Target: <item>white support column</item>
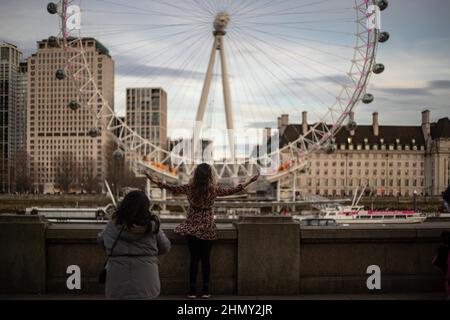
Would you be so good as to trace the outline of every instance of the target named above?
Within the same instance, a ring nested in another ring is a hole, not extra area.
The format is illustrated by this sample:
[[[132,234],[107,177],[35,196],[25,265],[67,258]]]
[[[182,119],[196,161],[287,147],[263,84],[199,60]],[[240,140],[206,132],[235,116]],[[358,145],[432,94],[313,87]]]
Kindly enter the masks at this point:
[[[146,191],[147,197],[151,200],[152,195],[151,192],[151,183],[149,179],[147,179],[146,184]]]
[[[292,191],[293,201],[297,200],[296,199],[297,183],[297,171],[294,171],[293,180],[293,186]]]
[[[292,196],[293,196],[292,200],[295,204],[296,198],[297,186],[297,171],[294,171],[293,180],[293,185]],[[292,207],[292,212],[295,212],[295,205],[294,203]]]
[[[165,203],[167,200],[167,193],[166,189],[163,189],[162,192],[162,199]],[[162,207],[162,211],[165,212],[167,212],[167,205],[164,203]]]
[[[232,159],[236,159],[236,154],[234,136],[234,124],[232,102],[231,97],[229,80],[228,75],[228,70],[226,60],[225,49],[224,44],[224,40],[223,36],[219,36],[218,41],[219,49],[221,57],[222,75],[223,91],[225,107],[227,127],[229,140],[230,148]]]
[[[277,202],[280,203],[281,201],[281,180],[278,180],[277,183]],[[279,213],[281,209],[279,205],[277,205],[277,213]]]
[[[206,75],[196,119],[197,122],[194,129],[192,155],[192,159],[195,159],[198,148],[198,144],[201,128],[201,124],[203,121],[206,109],[216,58],[217,51],[220,52],[222,79],[223,91],[227,126],[230,149],[232,158],[236,159],[236,153],[234,135],[234,124],[232,103],[226,58],[224,44],[224,37],[226,34],[226,29],[231,17],[225,12],[219,12],[213,24],[214,28],[214,43]]]
[[[205,113],[211,85],[218,47],[218,40],[216,36],[214,42],[212,49],[209,63],[208,68],[206,75],[199,106],[197,111],[196,122],[194,130],[192,148],[192,157],[194,160],[198,149],[198,141],[200,133],[201,128],[201,124],[203,121]]]

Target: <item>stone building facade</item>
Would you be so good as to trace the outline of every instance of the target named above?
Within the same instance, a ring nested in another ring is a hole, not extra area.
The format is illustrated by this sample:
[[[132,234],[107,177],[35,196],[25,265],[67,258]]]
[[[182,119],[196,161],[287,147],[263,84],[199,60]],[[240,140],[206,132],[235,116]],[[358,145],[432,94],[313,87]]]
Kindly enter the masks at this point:
[[[314,194],[324,196],[352,196],[357,188],[367,186],[367,190],[378,196],[412,196],[415,192],[419,195],[439,195],[450,184],[449,175],[450,145],[450,120],[446,117],[435,123],[430,123],[430,113],[427,109],[422,115],[422,124],[418,126],[383,126],[379,124],[378,113],[373,113],[373,125],[358,126],[356,130],[350,132],[343,128],[335,137],[332,142],[336,145],[337,151],[331,154],[322,151],[311,155],[308,167],[303,174],[299,175],[297,183],[299,191],[309,194]],[[303,122],[299,124],[289,124],[289,116],[283,115],[278,121],[282,146],[296,139],[301,134],[307,131],[310,126],[307,122],[307,114],[303,112]]]

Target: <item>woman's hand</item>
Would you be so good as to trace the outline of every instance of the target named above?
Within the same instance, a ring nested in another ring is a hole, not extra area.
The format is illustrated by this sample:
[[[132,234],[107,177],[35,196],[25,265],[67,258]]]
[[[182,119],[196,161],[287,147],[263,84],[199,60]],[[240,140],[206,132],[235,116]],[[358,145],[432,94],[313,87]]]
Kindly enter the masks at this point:
[[[260,172],[259,172],[254,176],[247,182],[243,185],[244,187],[244,188],[251,184],[255,182],[259,179],[260,175]]]

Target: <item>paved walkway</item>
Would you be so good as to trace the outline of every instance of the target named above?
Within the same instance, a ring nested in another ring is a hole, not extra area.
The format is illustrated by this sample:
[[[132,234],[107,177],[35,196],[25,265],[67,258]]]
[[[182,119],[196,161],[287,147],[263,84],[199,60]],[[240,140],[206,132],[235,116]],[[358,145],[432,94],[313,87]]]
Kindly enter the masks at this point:
[[[446,300],[445,294],[436,293],[400,294],[352,294],[322,295],[307,295],[285,296],[214,296],[210,299],[222,301],[231,300],[260,300],[264,301],[279,300]],[[0,295],[0,300],[105,300],[105,297],[101,295],[93,295],[61,294],[48,294],[44,295]],[[159,300],[189,300],[184,296],[178,296],[162,296],[157,299]]]

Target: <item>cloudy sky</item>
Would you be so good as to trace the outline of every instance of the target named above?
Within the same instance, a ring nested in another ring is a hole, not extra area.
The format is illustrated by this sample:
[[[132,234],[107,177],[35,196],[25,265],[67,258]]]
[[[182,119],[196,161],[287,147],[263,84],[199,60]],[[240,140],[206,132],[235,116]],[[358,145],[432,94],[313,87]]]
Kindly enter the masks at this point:
[[[116,110],[123,114],[125,87],[161,86],[169,93],[169,122],[173,131],[186,121],[194,118],[212,45],[212,22],[216,11],[225,10],[232,16],[227,36],[227,55],[236,126],[275,125],[277,116],[289,112],[293,121],[299,122],[302,109],[319,118],[338,92],[339,86],[346,82],[345,73],[350,66],[355,38],[353,0],[281,0],[276,2],[265,0],[152,0],[83,0],[83,36],[94,36],[108,47],[116,64]],[[432,111],[432,120],[450,115],[450,0],[391,0],[389,8],[382,13],[382,29],[390,32],[392,40],[380,46],[377,61],[386,65],[386,72],[372,78],[369,90],[377,99],[370,105],[361,105],[357,111],[357,122],[370,124],[372,112],[379,111],[381,124],[416,125],[420,123],[420,112],[426,108]],[[0,39],[18,45],[28,55],[35,51],[36,41],[58,33],[57,18],[46,13],[46,0],[0,0]],[[210,127],[223,126],[224,118],[219,63],[214,68],[214,78],[205,119]]]

